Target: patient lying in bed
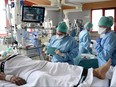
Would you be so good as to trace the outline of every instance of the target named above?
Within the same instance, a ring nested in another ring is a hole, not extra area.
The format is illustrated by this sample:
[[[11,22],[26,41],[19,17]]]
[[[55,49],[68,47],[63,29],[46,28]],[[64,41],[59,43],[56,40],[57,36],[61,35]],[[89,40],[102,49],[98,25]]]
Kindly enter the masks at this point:
[[[111,61],[109,58],[109,60],[105,65],[99,68],[93,69],[91,68],[87,70],[82,67],[78,66],[70,65],[66,63],[54,63],[46,61],[34,60],[33,60],[28,57],[21,55],[14,55],[10,56],[5,60],[4,65],[2,65],[0,76],[0,80],[3,80],[8,81],[17,85],[23,85],[30,82],[31,80],[31,86],[35,86],[40,87],[44,86],[46,87],[50,86],[57,87],[55,86],[68,87],[86,86],[88,87],[92,85],[91,84],[93,80],[93,76],[95,76],[101,79],[104,79],[107,71],[109,70]],[[36,76],[33,77],[34,72]],[[0,62],[3,63],[3,62],[4,61]],[[85,76],[84,78],[82,77]],[[32,80],[33,79],[35,80]]]

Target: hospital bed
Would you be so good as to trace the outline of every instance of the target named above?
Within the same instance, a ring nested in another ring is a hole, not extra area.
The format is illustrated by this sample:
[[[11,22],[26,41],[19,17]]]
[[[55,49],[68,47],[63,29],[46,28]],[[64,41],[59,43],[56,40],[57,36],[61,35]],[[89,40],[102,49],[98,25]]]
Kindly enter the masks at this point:
[[[27,74],[30,76],[23,78],[26,79],[27,82],[28,83],[22,86],[20,86],[21,87],[34,87],[37,82],[38,77],[39,79],[39,76],[38,72],[40,71],[35,71],[32,73]],[[109,79],[106,79],[102,80],[95,77],[94,76],[93,81],[91,87],[110,87],[109,84]],[[19,87],[19,86],[18,86],[9,82],[5,81],[1,81],[0,79],[0,87]],[[36,80],[36,78],[37,78],[37,79]]]
[[[92,87],[110,87],[109,84],[109,80],[107,79],[102,80],[95,77],[94,78],[93,82],[91,86]],[[19,86],[16,85],[9,82],[4,81],[0,81],[0,87],[19,87]],[[33,77],[31,81],[28,81],[30,82],[20,87],[22,87],[32,87],[35,82],[33,81],[35,81],[34,78],[35,77],[36,77],[38,76],[34,74],[36,73],[31,74],[33,75]]]
[[[42,71],[32,71],[34,70],[27,72],[29,74],[25,75],[23,74],[25,73],[21,74],[25,76],[22,78],[26,79],[27,82],[28,83],[22,86],[20,86],[21,87],[35,87],[38,82],[39,78],[41,74],[42,73],[38,73]],[[110,87],[109,84],[109,80],[107,79],[102,80],[95,77],[94,76],[93,81],[91,87]],[[19,87],[19,86],[18,86],[9,82],[5,81],[1,81],[0,79],[0,87]],[[44,83],[44,81],[46,79],[42,78],[44,79],[43,82],[41,79],[41,83],[42,81],[44,84],[48,84],[46,83]],[[45,86],[43,87],[48,87],[46,86]],[[19,58],[19,60],[20,60],[20,59]],[[115,68],[115,70],[116,70],[116,69]],[[32,72],[33,72],[33,73],[32,74]],[[114,79],[115,79],[115,78],[114,77]],[[48,82],[49,82],[49,81],[48,80]],[[87,85],[87,87],[88,87],[88,86]]]
[[[22,86],[20,86],[20,87],[35,87],[38,82],[39,79],[39,76],[41,78],[40,75],[42,75],[40,74],[41,71],[35,71],[33,72],[33,70],[32,71],[27,72],[28,74],[27,75],[24,75],[24,77],[23,78],[27,81],[27,84],[24,85]],[[91,87],[109,87],[109,80],[107,79],[102,80],[95,77],[93,78],[93,81]],[[2,81],[0,80],[0,87],[19,87],[19,86],[16,85],[6,81]],[[45,79],[43,81],[41,80],[41,82],[43,82],[45,84],[44,82]],[[47,86],[44,86],[44,87],[47,87]],[[22,74],[23,75],[24,73]],[[48,84],[46,83],[46,84]],[[32,72],[33,72],[33,73]],[[40,75],[39,74],[40,74]]]

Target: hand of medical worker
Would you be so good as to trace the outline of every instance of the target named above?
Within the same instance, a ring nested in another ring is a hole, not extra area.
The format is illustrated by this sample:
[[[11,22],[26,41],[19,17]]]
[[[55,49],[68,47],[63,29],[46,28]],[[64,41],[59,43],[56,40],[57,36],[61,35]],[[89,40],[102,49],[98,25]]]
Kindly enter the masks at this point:
[[[26,84],[26,81],[25,80],[21,78],[16,76],[12,76],[10,79],[10,83],[11,82],[19,86],[22,85]],[[6,76],[7,76],[7,75],[6,74]]]
[[[99,44],[101,44],[101,42],[102,38],[97,38],[96,42]]]
[[[64,54],[59,50],[55,50],[55,52],[57,55],[64,56]]]

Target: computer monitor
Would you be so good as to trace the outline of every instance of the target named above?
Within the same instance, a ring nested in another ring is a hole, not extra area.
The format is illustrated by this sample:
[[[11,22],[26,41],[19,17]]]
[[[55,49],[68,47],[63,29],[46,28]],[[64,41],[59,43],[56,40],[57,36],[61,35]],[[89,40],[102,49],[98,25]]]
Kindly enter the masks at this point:
[[[42,23],[44,21],[44,17],[45,9],[44,7],[30,6],[23,6],[22,11],[22,21],[25,22],[31,22]]]

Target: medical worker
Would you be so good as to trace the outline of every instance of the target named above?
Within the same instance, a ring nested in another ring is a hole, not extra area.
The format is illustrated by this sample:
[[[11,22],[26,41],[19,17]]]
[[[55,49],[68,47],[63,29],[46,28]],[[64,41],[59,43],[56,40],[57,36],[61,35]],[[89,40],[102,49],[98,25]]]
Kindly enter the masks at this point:
[[[79,31],[78,26],[75,19],[74,20],[74,21],[71,27],[72,28],[71,31],[70,35],[73,37],[75,37]]]
[[[112,64],[110,65],[115,66],[116,64],[116,33],[112,31],[111,32],[111,28],[113,24],[113,17],[109,16],[111,17],[107,17],[103,16],[104,17],[101,17],[98,23],[99,29],[98,30],[98,34],[100,34],[100,37],[103,33],[104,35],[104,37],[98,39],[97,42],[96,50],[98,54],[96,55],[98,55],[98,59],[99,65],[100,66],[104,64],[105,64],[106,60],[107,62],[110,57],[112,60]]]
[[[65,22],[60,22],[58,25],[58,26],[56,30],[56,35],[52,37],[51,38],[49,42],[48,47],[55,47],[56,48],[55,53],[55,54],[51,56],[53,56],[51,60],[53,62],[66,62],[70,64],[74,64],[73,60],[78,54],[78,44],[76,40],[74,40],[76,39],[72,37],[67,34],[68,27],[67,26]]]
[[[79,51],[80,55],[82,53],[91,53],[92,55],[92,48],[91,50],[90,45],[91,41],[90,32],[92,29],[93,24],[91,22],[87,22],[84,26],[84,30],[81,31],[79,35]]]
[[[34,31],[33,31],[31,36],[30,39],[33,45],[36,47],[38,54],[39,56],[41,53],[41,49],[39,47],[40,43],[39,38],[39,30],[38,29],[34,29]]]

